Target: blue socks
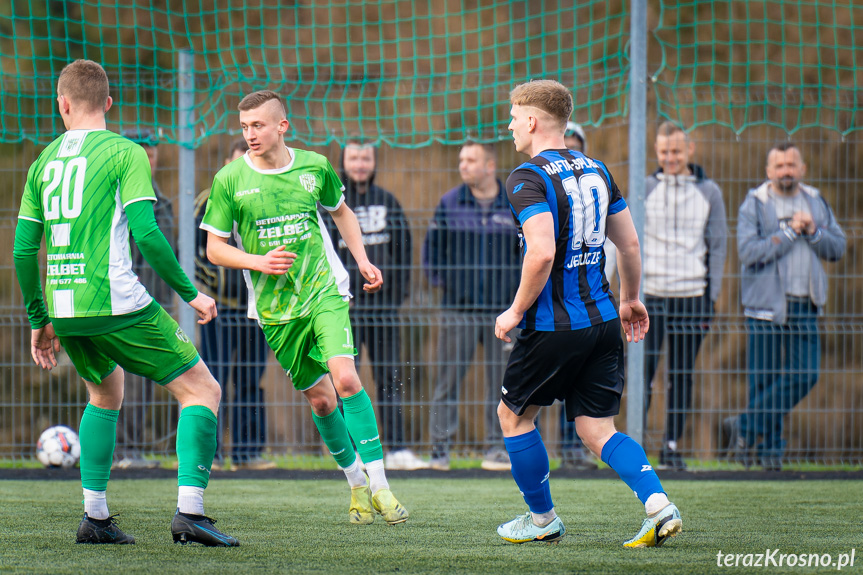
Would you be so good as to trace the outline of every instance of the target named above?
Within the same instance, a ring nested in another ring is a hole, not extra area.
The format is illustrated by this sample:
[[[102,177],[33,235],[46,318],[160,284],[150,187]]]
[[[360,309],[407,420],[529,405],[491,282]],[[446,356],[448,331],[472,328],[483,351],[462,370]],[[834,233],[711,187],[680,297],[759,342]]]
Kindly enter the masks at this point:
[[[616,471],[620,477],[635,493],[641,502],[645,503],[652,494],[664,492],[658,477],[650,464],[642,447],[630,437],[617,431],[606,443],[602,448],[601,457],[602,461]],[[515,469],[513,464],[513,475]]]
[[[531,512],[538,514],[546,513],[552,510],[554,506],[551,498],[549,482],[549,464],[548,455],[538,430],[534,429],[530,432],[517,436],[504,438],[504,442],[512,464],[511,472]]]
[[[537,514],[547,513],[554,508],[550,492],[549,481],[549,459],[539,431],[535,429],[530,432],[514,437],[505,437],[504,442],[512,464],[512,474],[531,512]],[[601,460],[616,471],[620,477],[635,493],[641,502],[645,503],[652,494],[664,492],[659,479],[649,462],[642,447],[627,435],[617,432],[603,446]]]

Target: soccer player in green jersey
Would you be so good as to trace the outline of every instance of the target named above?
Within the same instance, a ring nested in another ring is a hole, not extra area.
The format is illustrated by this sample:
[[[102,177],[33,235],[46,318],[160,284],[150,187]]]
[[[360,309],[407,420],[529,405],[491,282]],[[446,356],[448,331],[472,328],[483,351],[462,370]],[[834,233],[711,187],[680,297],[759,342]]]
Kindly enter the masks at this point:
[[[367,283],[362,288],[370,293],[379,290],[383,283],[382,273],[368,261],[356,216],[344,202],[342,182],[325,157],[313,152],[285,147],[284,136],[289,126],[281,96],[271,91],[260,91],[248,95],[238,104],[240,124],[250,152],[226,166],[215,177],[201,228],[208,232],[207,255],[214,264],[243,270],[250,292],[250,317],[256,316],[278,361],[311,405],[314,421],[331,454],[344,471],[351,489],[349,520],[355,524],[371,524],[377,511],[389,525],[406,521],[409,512],[392,495],[384,471],[382,448],[373,406],[360,381],[354,363],[355,350],[348,314],[348,295],[339,291],[333,268],[340,266],[317,214],[317,202],[329,211]],[[351,437],[366,466],[368,482],[351,445]],[[337,393],[344,405],[344,417],[338,408]],[[227,244],[233,231],[238,247]]]
[[[215,528],[204,512],[203,497],[215,452],[220,388],[185,333],[140,284],[132,269],[129,242],[130,229],[146,261],[198,314],[203,325],[217,315],[214,300],[194,288],[180,266],[154,219],[154,196],[146,151],[140,146],[106,129],[105,115],[112,105],[107,75],[99,63],[79,59],[62,69],[57,86],[59,110],[67,131],[44,150],[28,171],[14,242],[14,262],[32,330],[30,355],[43,370],[54,368],[61,343],[87,387],[90,398],[80,421],[81,469],[85,512],[77,533],[77,543],[135,543],[135,538],[121,531],[107,509],[106,492],[116,438],[118,416],[124,396],[124,371],[135,373],[163,385],[180,402],[181,410],[177,431],[178,477],[178,508],[171,525],[174,542],[195,542],[210,546],[237,546],[239,541]],[[40,282],[38,256],[43,233],[47,242],[47,274],[44,300]]]

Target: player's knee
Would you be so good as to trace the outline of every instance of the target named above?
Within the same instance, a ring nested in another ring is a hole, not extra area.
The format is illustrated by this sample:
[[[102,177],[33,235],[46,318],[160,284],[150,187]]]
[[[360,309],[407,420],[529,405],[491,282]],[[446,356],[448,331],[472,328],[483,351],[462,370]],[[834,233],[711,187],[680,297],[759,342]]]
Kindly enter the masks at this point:
[[[500,423],[502,432],[509,437],[514,431],[515,427],[518,423],[518,418],[503,402],[499,402],[497,409],[497,413]]]
[[[204,405],[217,414],[221,399],[221,388],[206,366],[200,363],[165,386],[183,406],[190,405]]]
[[[95,407],[110,410],[121,410],[123,399],[122,391],[117,395],[102,394],[98,395],[90,393],[89,403]]]
[[[583,443],[589,450],[595,454],[600,454],[605,441],[615,432],[612,430],[606,429],[606,426],[594,424],[594,422],[582,421],[576,420],[576,431]]]
[[[208,380],[206,384],[206,392],[211,402],[215,403],[216,405],[220,404],[222,395],[222,391],[221,387],[217,381],[211,376]]]
[[[334,411],[338,406],[336,399],[325,395],[319,395],[317,396],[309,397],[308,400],[312,410],[318,417],[325,417]]]
[[[345,370],[337,374],[331,374],[334,386],[335,386],[340,396],[344,397],[348,397],[360,392],[363,387],[355,370]]]

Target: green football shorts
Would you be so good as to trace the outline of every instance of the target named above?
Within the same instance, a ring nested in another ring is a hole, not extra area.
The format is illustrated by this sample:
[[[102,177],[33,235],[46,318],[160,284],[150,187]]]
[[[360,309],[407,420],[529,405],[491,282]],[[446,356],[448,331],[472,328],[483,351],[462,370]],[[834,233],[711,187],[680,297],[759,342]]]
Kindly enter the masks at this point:
[[[310,314],[283,324],[261,325],[266,339],[283,369],[292,380],[294,388],[301,392],[313,387],[329,370],[325,362],[335,357],[342,356],[352,357],[356,354],[349,317],[349,303],[340,296],[335,286],[331,286],[313,304]]]
[[[126,371],[154,381],[160,385],[168,384],[195,365],[200,358],[194,345],[175,321],[159,306],[158,312],[133,325],[112,333],[92,336],[58,336],[62,344],[80,376],[87,381],[98,384],[119,365]]]

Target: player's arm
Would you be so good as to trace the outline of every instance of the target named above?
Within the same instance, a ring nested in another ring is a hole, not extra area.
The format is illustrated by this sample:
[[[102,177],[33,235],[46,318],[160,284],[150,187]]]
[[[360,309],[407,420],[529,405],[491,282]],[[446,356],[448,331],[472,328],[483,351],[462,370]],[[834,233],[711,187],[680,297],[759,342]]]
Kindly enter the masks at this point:
[[[129,223],[129,227],[143,257],[162,279],[186,302],[195,309],[199,316],[199,323],[204,324],[215,318],[217,314],[214,300],[205,294],[199,293],[181,267],[170,245],[156,223],[152,200],[139,200],[128,204],[124,207]]]
[[[511,341],[507,333],[518,325],[525,313],[537,299],[547,283],[553,266],[556,249],[553,218],[551,212],[545,211],[532,216],[523,223],[522,228],[526,249],[523,261],[521,278],[512,306],[498,317],[495,324],[495,336],[506,342]]]
[[[25,219],[18,219],[14,241],[13,256],[17,279],[22,293],[29,321],[33,330],[38,329],[51,322],[45,306],[39,275],[39,265],[37,257],[43,233],[43,224]]]
[[[631,342],[637,342],[643,339],[649,328],[649,319],[645,306],[639,299],[641,272],[640,243],[631,216],[629,208],[623,210],[607,216],[607,235],[617,248],[618,256],[618,272],[620,280],[620,305],[619,310],[620,318],[627,340]]]
[[[224,237],[208,230],[206,251],[208,260],[213,264],[233,269],[248,269],[270,275],[284,275],[291,267],[296,257],[295,253],[286,251],[285,246],[279,246],[264,255],[250,254],[238,248],[228,244],[229,237]]]
[[[519,324],[525,312],[532,306],[547,283],[552,268],[556,250],[555,228],[550,206],[548,202],[544,180],[530,168],[517,168],[506,181],[507,196],[512,210],[520,225],[525,249],[520,282],[512,306],[497,318],[495,324],[495,336],[506,342],[511,341],[507,333]]]
[[[17,222],[13,251],[13,256],[17,279],[22,293],[31,328],[31,356],[36,364],[45,370],[57,366],[55,355],[61,347],[49,318],[44,302],[39,273],[38,254],[43,233],[43,225],[38,222],[21,218]]]
[[[336,209],[328,210],[349,250],[357,263],[358,268],[362,275],[369,283],[364,284],[363,289],[371,293],[378,291],[383,286],[383,279],[381,271],[369,262],[363,243],[361,230],[354,212],[342,201]]]

